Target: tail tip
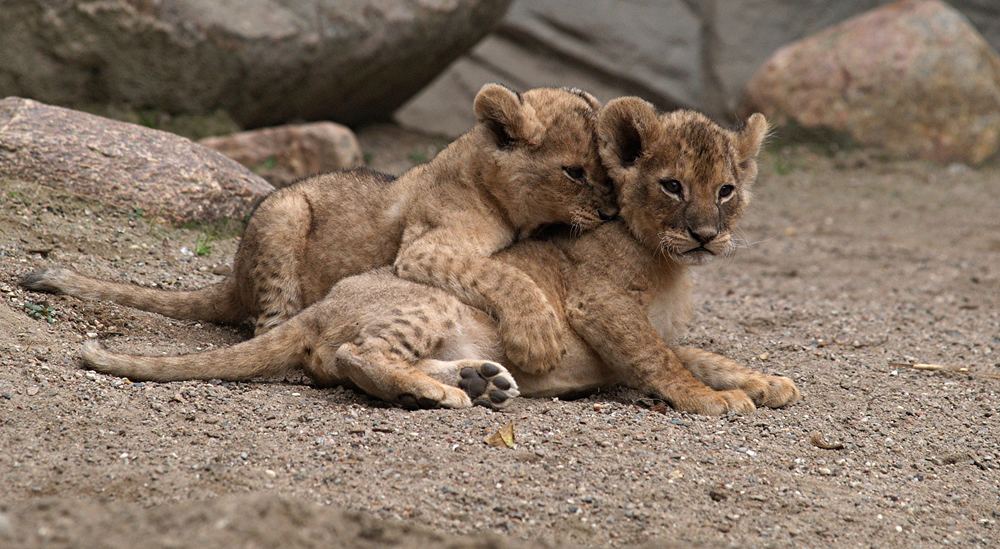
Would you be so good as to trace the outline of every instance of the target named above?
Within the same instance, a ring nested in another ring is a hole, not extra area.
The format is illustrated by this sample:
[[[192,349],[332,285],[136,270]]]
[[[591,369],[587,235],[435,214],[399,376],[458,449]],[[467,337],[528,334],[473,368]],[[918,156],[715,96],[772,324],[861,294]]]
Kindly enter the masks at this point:
[[[97,366],[99,358],[104,354],[105,350],[98,340],[86,340],[82,346],[81,357],[83,362],[86,367],[93,368]]]
[[[27,289],[40,292],[53,293],[61,293],[61,289],[53,283],[54,276],[58,271],[54,269],[40,269],[28,273],[21,277],[19,281],[19,285]]]

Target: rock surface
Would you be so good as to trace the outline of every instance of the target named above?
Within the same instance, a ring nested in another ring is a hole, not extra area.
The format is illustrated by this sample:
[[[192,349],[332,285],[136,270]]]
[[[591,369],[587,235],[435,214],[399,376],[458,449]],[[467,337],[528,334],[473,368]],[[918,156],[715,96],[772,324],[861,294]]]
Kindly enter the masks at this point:
[[[28,181],[64,189],[109,203],[134,207],[175,222],[211,220],[245,215],[256,201],[273,190],[271,185],[233,160],[181,137],[163,132],[20,98],[8,98],[0,101],[0,176]]]
[[[496,31],[455,64],[397,114],[402,123],[456,136],[473,124],[472,113],[454,106],[471,104],[473,95],[483,81],[500,81],[522,89],[544,85],[572,85],[590,90],[603,100],[625,94],[639,94],[664,108],[693,107],[720,119],[730,118],[738,109],[743,90],[754,71],[780,47],[885,3],[885,0],[757,0],[702,2],[679,0],[535,0],[515,3]],[[995,48],[1000,49],[1000,3],[990,0],[955,0],[950,3],[969,18]]]
[[[356,137],[348,127],[329,122],[311,123],[273,127],[202,139],[199,143],[222,153],[256,172],[277,187],[283,187],[305,176],[363,165],[363,156]]]
[[[146,1],[136,0],[82,1],[6,0],[0,12],[0,95],[19,95],[59,105],[124,102],[137,107],[154,107],[173,113],[209,113],[221,107],[246,128],[274,124],[294,119],[328,119],[348,123],[388,118],[392,112],[489,31],[505,12],[511,0],[317,0],[309,3],[280,0],[251,0],[216,2],[197,0]]]
[[[803,128],[828,130],[847,135],[857,143],[881,147],[900,156],[917,156],[938,161],[977,164],[994,154],[1000,146],[1000,58],[962,15],[938,0],[905,1],[874,10],[779,50],[747,85],[748,110],[760,110],[778,125],[792,123]]]
[[[23,525],[10,538],[17,547],[54,547],[72,539],[72,547],[132,548],[140,538],[144,547],[242,547],[253,548],[276,547],[296,548],[300,547],[405,548],[447,547],[455,549],[523,547],[522,543],[508,541],[493,533],[484,533],[474,537],[442,533],[418,525],[380,519],[367,514],[340,510],[296,499],[267,494],[227,495],[203,501],[178,503],[147,508],[132,504],[50,498],[18,505],[17,515]]]

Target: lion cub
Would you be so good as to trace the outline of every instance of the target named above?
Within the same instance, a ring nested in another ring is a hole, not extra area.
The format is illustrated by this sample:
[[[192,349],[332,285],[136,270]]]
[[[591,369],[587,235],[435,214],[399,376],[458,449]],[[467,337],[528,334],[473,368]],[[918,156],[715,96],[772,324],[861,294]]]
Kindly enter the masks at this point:
[[[575,238],[560,235],[545,241],[523,241],[494,256],[494,260],[528,274],[559,313],[562,341],[569,351],[559,368],[541,374],[513,366],[509,371],[499,364],[509,358],[496,323],[484,312],[464,304],[446,292],[401,279],[385,268],[338,282],[326,298],[268,334],[225,349],[174,357],[141,357],[109,353],[92,341],[84,348],[84,362],[96,370],[137,379],[162,380],[199,379],[247,379],[301,366],[320,384],[351,382],[374,396],[412,407],[444,406],[458,408],[477,403],[501,408],[515,395],[550,396],[573,394],[615,384],[626,384],[659,396],[679,410],[705,414],[754,411],[756,405],[779,407],[795,402],[800,394],[791,379],[757,373],[715,353],[671,344],[691,315],[691,294],[687,268],[733,252],[732,231],[750,200],[750,188],[757,175],[756,157],[768,128],[765,118],[756,113],[739,132],[725,130],[701,115],[687,110],[658,115],[649,103],[636,98],[623,98],[610,102],[599,114],[598,133],[602,158],[614,181],[622,217]]]
[[[557,316],[541,290],[522,271],[488,257],[545,224],[566,223],[587,231],[616,213],[612,190],[598,156],[594,128],[599,104],[591,94],[574,89],[536,89],[520,94],[500,85],[488,84],[474,98],[477,125],[426,164],[413,168],[396,180],[366,170],[318,175],[269,195],[250,218],[235,258],[233,273],[219,284],[196,291],[170,292],[92,279],[64,269],[53,268],[26,275],[21,284],[31,289],[104,299],[177,318],[232,323],[256,316],[256,335],[263,334],[323,297],[338,280],[391,263],[400,277],[445,289],[467,304],[495,313],[510,359],[528,371],[545,371],[557,364],[564,352]]]

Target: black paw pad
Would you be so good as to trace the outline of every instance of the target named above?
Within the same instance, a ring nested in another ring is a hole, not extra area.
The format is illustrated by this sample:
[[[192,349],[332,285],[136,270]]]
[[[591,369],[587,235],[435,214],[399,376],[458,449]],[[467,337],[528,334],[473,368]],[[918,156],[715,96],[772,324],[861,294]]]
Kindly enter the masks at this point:
[[[477,373],[476,375],[471,377],[466,377],[460,380],[459,387],[465,391],[470,397],[474,399],[482,395],[486,391],[488,383],[487,380]]]
[[[407,393],[401,395],[397,397],[397,401],[402,408],[409,410],[416,410],[419,406],[418,401],[414,395]]]
[[[508,394],[502,391],[498,390],[494,390],[489,392],[489,398],[493,403],[498,404],[502,403],[509,398]]]
[[[510,389],[511,385],[509,381],[502,377],[492,380],[495,387],[503,391]]]
[[[422,397],[416,400],[420,408],[426,409],[430,409],[438,407],[438,401],[426,397]]]
[[[500,368],[495,364],[490,363],[486,363],[482,365],[480,370],[482,374],[488,377],[496,376],[500,372]]]

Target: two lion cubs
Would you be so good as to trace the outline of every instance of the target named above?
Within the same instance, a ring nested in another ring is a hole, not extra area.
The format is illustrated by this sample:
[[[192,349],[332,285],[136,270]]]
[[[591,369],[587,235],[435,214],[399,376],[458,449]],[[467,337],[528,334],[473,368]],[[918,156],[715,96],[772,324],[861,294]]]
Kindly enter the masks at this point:
[[[97,370],[142,380],[247,379],[302,366],[319,384],[351,383],[371,394],[410,407],[505,406],[514,395],[565,395],[622,382],[659,396],[679,410],[708,414],[752,411],[756,405],[785,406],[800,396],[790,379],[755,372],[719,355],[672,344],[691,313],[688,268],[733,251],[731,232],[746,207],[757,172],[755,160],[768,128],[763,116],[753,115],[739,132],[728,131],[694,112],[659,113],[638,98],[620,98],[604,106],[580,90],[538,89],[519,94],[498,85],[486,85],[475,99],[476,126],[425,165],[416,167],[395,181],[370,171],[354,171],[313,177],[270,195],[250,218],[230,277],[216,286],[192,292],[168,292],[95,280],[61,268],[29,274],[23,281],[28,288],[110,300],[176,317],[225,322],[256,318],[255,338],[226,349],[174,357],[145,357],[113,354],[92,343],[84,349],[84,362]],[[544,240],[524,238],[552,223],[571,227]]]

